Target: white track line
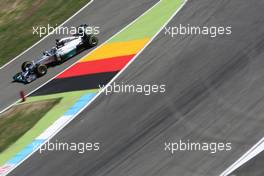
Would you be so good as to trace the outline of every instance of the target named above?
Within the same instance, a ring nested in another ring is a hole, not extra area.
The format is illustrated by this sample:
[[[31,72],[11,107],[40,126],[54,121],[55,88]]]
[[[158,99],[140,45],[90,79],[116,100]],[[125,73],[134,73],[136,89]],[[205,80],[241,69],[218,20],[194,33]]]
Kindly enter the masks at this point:
[[[37,42],[27,49],[11,60],[2,66],[1,65],[0,70],[2,69],[17,59],[24,54],[37,45],[42,41],[52,34],[52,33],[53,32],[49,33],[42,38]],[[95,0],[92,0],[89,2],[83,7],[69,18],[61,24],[54,29],[53,31],[57,31],[55,30],[62,26],[69,21],[74,17],[77,15],[92,3]]]
[[[264,151],[264,138],[263,138],[251,148],[243,155],[234,163],[229,167],[222,173],[221,172],[220,176],[227,176],[240,167],[263,151]]]
[[[10,170],[6,175],[7,175],[20,165],[26,160],[30,157],[43,145],[48,141],[50,140],[59,132],[73,120],[85,109],[98,97],[104,92],[107,88],[120,74],[124,72],[129,65],[140,55],[143,51],[156,37],[167,25],[176,15],[183,7],[188,1],[189,0],[185,0],[183,3],[171,17],[160,29],[145,46],[145,47],[141,49],[139,53],[131,60],[129,62],[121,71],[117,73],[113,79],[102,89],[97,94],[93,99],[76,114],[66,123],[60,128],[52,135],[50,137],[46,142],[37,148],[27,157],[22,161],[15,167]],[[124,30],[136,22],[140,17],[144,15],[150,11],[162,1],[163,0],[161,0],[158,2],[153,6],[141,15],[131,23],[124,28],[113,36],[108,40],[102,44],[100,46],[108,42],[109,41]]]

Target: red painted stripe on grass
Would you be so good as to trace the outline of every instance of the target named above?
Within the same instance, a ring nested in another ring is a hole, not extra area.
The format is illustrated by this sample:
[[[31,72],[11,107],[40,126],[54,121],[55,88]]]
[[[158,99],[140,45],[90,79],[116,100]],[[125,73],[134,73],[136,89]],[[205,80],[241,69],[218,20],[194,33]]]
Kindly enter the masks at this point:
[[[127,56],[117,57],[112,58],[94,61],[85,62],[81,62],[76,64],[72,67],[56,77],[56,79],[73,77],[86,75],[98,73],[108,72],[112,72],[121,70],[134,56],[135,55],[131,55]]]

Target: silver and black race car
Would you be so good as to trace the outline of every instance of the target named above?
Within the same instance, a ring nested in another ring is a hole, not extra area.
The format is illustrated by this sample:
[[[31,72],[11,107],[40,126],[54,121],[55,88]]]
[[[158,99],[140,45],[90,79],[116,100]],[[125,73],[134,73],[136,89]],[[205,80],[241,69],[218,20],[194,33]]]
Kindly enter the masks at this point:
[[[46,74],[49,66],[63,63],[63,62],[72,57],[78,54],[86,49],[96,46],[98,44],[98,40],[97,37],[91,34],[86,34],[84,28],[88,26],[86,25],[82,25],[77,28],[79,29],[77,33],[72,36],[59,39],[56,40],[56,47],[53,47],[51,50],[43,52],[43,53],[38,59],[31,61],[27,61],[23,63],[21,67],[22,71],[18,73],[13,77],[14,81],[18,82],[29,83]]]

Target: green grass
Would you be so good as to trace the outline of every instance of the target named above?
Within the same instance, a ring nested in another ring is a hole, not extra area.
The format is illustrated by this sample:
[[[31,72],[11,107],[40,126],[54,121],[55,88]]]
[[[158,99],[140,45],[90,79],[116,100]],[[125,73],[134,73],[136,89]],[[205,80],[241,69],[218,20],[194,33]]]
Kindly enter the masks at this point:
[[[0,152],[2,152],[6,149],[30,129],[49,111],[57,104],[59,103],[60,99],[50,99],[52,100],[38,101],[40,102],[31,103],[27,103],[19,105],[17,105],[13,107],[6,112],[1,115],[0,116]]]
[[[27,102],[28,103],[34,103],[47,100],[48,101],[52,99],[60,99],[60,102],[57,104],[40,119],[34,126],[34,127],[29,130],[14,143],[10,146],[3,152],[0,153],[0,166],[4,164],[6,162],[13,156],[19,152],[25,147],[29,144],[37,137],[46,129],[50,126],[60,117],[82,96],[88,93],[95,93],[99,91],[95,89],[93,90],[86,90],[70,92],[54,94],[50,95],[28,97]]]
[[[46,26],[49,24],[55,26],[60,24],[71,16],[82,7],[91,0],[66,0],[68,1],[62,0],[22,0],[0,0],[0,52],[0,66],[12,59],[19,54],[39,40],[40,40],[40,37],[32,34],[33,32],[33,26]]]

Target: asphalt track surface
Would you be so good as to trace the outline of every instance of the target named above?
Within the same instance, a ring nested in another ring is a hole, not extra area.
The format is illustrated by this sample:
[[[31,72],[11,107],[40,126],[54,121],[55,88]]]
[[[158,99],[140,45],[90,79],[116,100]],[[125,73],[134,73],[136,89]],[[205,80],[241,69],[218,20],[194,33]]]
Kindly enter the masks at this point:
[[[254,174],[254,176],[263,176],[264,174],[263,164],[264,162],[264,152],[261,153],[251,160],[244,165],[239,168],[230,175],[234,174],[232,175],[236,176],[236,175],[240,176],[247,176],[252,174],[253,172]]]
[[[102,0],[96,0],[81,12],[63,26],[78,26],[81,24],[87,24],[100,27],[100,33],[98,36],[99,40],[99,44],[105,41],[122,29],[155,4],[159,0],[116,0],[112,1]],[[0,70],[0,111],[1,111],[19,99],[19,91],[25,91],[26,94],[34,90],[72,64],[91,51],[91,49],[84,52],[69,60],[63,64],[49,69],[48,74],[33,82],[27,85],[19,83],[12,83],[12,78],[15,74],[21,70],[21,64],[25,61],[32,60],[40,56],[42,52],[49,49],[55,45],[55,39],[63,37],[63,35],[51,35],[27,52],[7,66]]]
[[[220,0],[216,1],[208,0],[194,0],[188,2],[176,17],[170,22],[169,26],[176,26],[180,24],[205,25],[233,25],[233,35],[218,37],[213,39],[205,36],[179,36],[173,39],[161,33],[141,55],[118,78],[116,82],[143,84],[153,83],[158,84],[166,84],[166,94],[153,94],[149,96],[134,94],[120,94],[102,95],[95,101],[53,139],[64,142],[101,142],[100,152],[89,152],[83,155],[72,152],[46,152],[42,154],[36,153],[9,175],[29,176],[33,175],[44,176],[49,175],[66,176],[108,175],[119,176],[176,176],[212,176],[220,174],[263,137],[264,89],[264,53],[264,29],[263,16],[264,2],[257,0]],[[197,142],[232,142],[232,150],[228,152],[218,152],[214,154],[196,151],[188,152],[177,152],[173,155],[164,150],[164,142],[177,142],[181,140],[189,140]],[[254,175],[255,170],[249,175]]]

